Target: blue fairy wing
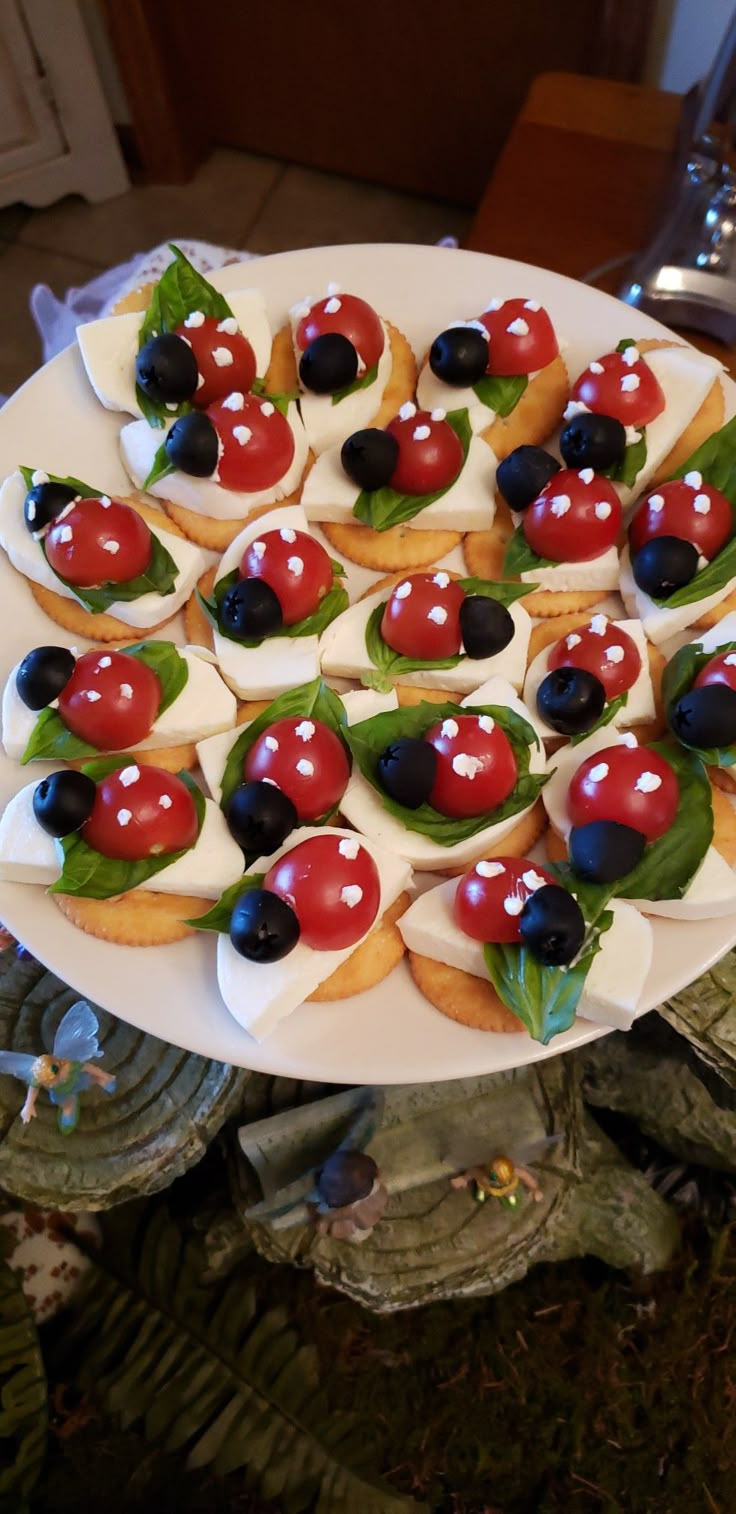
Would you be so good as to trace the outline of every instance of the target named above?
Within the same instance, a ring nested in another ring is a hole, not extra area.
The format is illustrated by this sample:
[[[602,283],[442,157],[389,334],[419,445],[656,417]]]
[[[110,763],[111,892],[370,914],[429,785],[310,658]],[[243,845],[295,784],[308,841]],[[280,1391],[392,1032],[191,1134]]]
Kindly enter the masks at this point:
[[[103,1055],[98,1042],[98,1023],[97,1018],[88,1002],[80,999],[66,1012],[59,1024],[54,1041],[53,1054],[58,1057],[73,1061],[84,1062]]]
[[[31,1080],[31,1070],[36,1060],[33,1055],[8,1051],[0,1051],[0,1072],[16,1077],[27,1083]]]

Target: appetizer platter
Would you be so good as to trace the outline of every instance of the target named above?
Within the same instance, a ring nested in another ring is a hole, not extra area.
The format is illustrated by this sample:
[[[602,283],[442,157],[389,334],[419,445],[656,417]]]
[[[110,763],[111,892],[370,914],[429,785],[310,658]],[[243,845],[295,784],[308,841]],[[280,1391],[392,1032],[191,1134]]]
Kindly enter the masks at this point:
[[[736,389],[718,364],[608,296],[542,270],[459,250],[380,245],[313,249],[228,267],[204,280],[178,251],[158,284],[133,293],[110,316],[79,328],[78,343],[37,373],[0,413],[0,581],[3,593],[0,918],[42,961],[95,1001],[139,1027],[206,1056],[288,1076],[346,1083],[426,1082],[521,1066],[620,1028],[694,979],[736,942],[736,493]]]

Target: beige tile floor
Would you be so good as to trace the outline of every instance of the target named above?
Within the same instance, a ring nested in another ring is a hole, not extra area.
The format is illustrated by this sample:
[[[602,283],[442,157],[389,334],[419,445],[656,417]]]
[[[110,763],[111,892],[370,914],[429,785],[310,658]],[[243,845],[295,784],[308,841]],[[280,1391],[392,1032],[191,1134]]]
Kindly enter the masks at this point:
[[[83,285],[98,272],[168,238],[196,237],[265,254],[304,246],[361,241],[436,242],[443,234],[462,237],[471,217],[456,207],[242,152],[218,148],[186,186],[137,186],[105,204],[90,206],[74,195],[42,211],[13,206],[0,210],[0,286],[3,295],[0,328],[0,393],[11,393],[40,363],[40,344],[28,307],[29,292],[36,282],[46,282],[59,297],[71,286]]]

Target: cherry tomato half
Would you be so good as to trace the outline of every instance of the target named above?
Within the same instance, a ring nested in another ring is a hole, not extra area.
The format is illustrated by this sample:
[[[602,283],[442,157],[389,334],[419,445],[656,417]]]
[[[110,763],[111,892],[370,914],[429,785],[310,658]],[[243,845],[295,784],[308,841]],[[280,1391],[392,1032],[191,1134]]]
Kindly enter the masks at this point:
[[[455,895],[453,911],[455,922],[464,933],[475,940],[491,943],[520,942],[519,917],[526,901],[539,887],[557,882],[553,875],[527,859],[501,856],[479,862],[461,878]]]
[[[714,684],[724,684],[736,691],[736,651],[730,651],[713,656],[701,669],[694,681],[693,687],[702,687]]]
[[[571,400],[583,402],[589,410],[614,417],[626,426],[642,427],[654,420],[664,409],[665,397],[657,378],[636,347],[632,345],[619,352],[607,353],[590,364],[578,378],[571,392]]]
[[[428,801],[439,812],[453,818],[465,818],[493,811],[506,799],[515,786],[518,770],[513,749],[505,732],[490,716],[463,715],[458,712],[457,717],[447,718],[431,727],[426,733],[425,740],[435,747],[438,757],[435,781]]]
[[[402,655],[421,660],[441,660],[459,654],[461,643],[460,611],[465,595],[458,582],[442,569],[435,572],[410,574],[394,587],[386,604],[381,624],[381,635],[388,646]]]
[[[300,942],[316,950],[333,951],[352,947],[371,929],[378,913],[381,889],[377,867],[371,855],[357,838],[326,835],[307,839],[289,850],[265,875],[263,887],[285,899],[296,913],[300,926]]]
[[[302,352],[316,337],[330,333],[338,333],[346,337],[357,350],[362,371],[370,369],[379,362],[384,346],[384,333],[380,319],[374,309],[361,298],[350,294],[334,293],[312,304],[308,313],[298,323],[295,335],[296,346]]]
[[[413,405],[407,403],[386,428],[399,444],[399,457],[390,481],[390,487],[401,494],[416,496],[429,495],[447,487],[458,477],[463,465],[463,451],[459,438],[441,411],[416,410]]]
[[[199,408],[204,409],[236,390],[245,391],[250,389],[256,376],[256,361],[252,346],[246,336],[239,330],[234,317],[228,317],[222,320],[195,312],[175,328],[175,334],[188,342],[194,354],[200,374],[200,382],[192,402]]]
[[[307,533],[284,527],[265,532],[263,536],[252,541],[245,550],[239,570],[241,578],[259,578],[265,581],[276,594],[282,607],[284,625],[295,624],[312,614],[318,607],[325,594],[331,589],[334,575],[331,560],[321,543]]]
[[[587,758],[576,771],[569,786],[568,811],[573,826],[580,826],[596,820],[612,820],[636,829],[651,842],[663,835],[673,823],[679,803],[679,785],[673,769],[665,759],[648,747],[621,743],[603,749]]]
[[[47,558],[54,571],[74,586],[88,588],[103,584],[128,582],[143,573],[151,561],[152,539],[149,527],[139,513],[126,504],[102,496],[78,500],[56,519],[46,535],[45,548]]]
[[[249,493],[271,488],[286,474],[294,459],[295,443],[293,431],[287,419],[270,400],[235,390],[224,399],[209,406],[206,412],[216,429],[221,444],[221,453],[217,467],[220,483],[224,488]]]
[[[60,717],[69,730],[100,751],[123,751],[146,739],[157,716],[162,696],[160,681],[152,669],[140,660],[121,651],[100,649],[87,652],[78,658],[71,677],[59,696],[58,707]]]
[[[620,500],[611,482],[589,468],[581,470],[564,469],[556,473],[524,513],[522,526],[527,542],[539,556],[557,562],[587,561],[598,557],[617,543],[622,521],[622,512]]]
[[[350,776],[349,762],[343,744],[337,735],[321,721],[298,717],[287,717],[276,721],[258,736],[246,757],[243,774],[247,780],[268,780],[275,783],[291,800],[302,823],[315,820],[332,810],[343,796]]]
[[[733,511],[727,497],[717,489],[704,482],[700,473],[693,471],[684,478],[665,483],[649,493],[637,508],[629,527],[629,539],[632,553],[636,554],[649,540],[661,535],[672,536],[689,542],[709,561],[721,550],[733,533]]]
[[[554,329],[547,311],[534,300],[515,298],[494,303],[478,317],[489,333],[489,358],[487,370],[489,374],[503,376],[526,375],[544,368],[558,356],[559,348]]]
[[[98,782],[93,811],[81,830],[84,842],[104,856],[128,860],[141,860],[179,851],[194,845],[198,834],[197,814],[191,793],[179,777],[152,766],[128,764]]]
[[[588,624],[577,627],[554,645],[550,653],[548,664],[550,670],[565,667],[583,668],[599,679],[605,690],[607,702],[614,699],[632,687],[641,672],[641,657],[637,646],[632,637],[604,615],[594,615]]]

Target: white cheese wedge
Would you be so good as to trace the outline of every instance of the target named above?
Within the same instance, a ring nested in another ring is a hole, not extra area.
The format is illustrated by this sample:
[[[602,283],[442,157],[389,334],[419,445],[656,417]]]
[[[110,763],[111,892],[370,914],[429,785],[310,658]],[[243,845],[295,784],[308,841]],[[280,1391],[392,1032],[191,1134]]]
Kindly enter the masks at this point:
[[[522,572],[519,576],[523,582],[533,583],[541,589],[556,592],[601,590],[611,591],[619,587],[619,561],[616,546],[611,546],[607,551],[589,560],[536,568]]]
[[[665,397],[665,406],[660,415],[646,427],[647,454],[645,463],[631,488],[617,484],[617,489],[625,505],[638,498],[696,414],[723,368],[717,360],[689,347],[676,345],[644,352],[643,357],[659,382]]]
[[[435,376],[427,362],[425,362],[419,375],[417,390],[417,400],[419,408],[431,410],[440,407],[448,411],[463,408],[468,410],[471,428],[475,436],[492,425],[496,418],[496,412],[489,406],[481,402],[472,387],[459,387],[447,384]],[[540,369],[528,374],[529,384],[537,377]],[[464,323],[450,323],[460,325]]]
[[[136,393],[135,365],[139,346],[139,334],[143,319],[143,312],[130,312],[101,318],[77,327],[77,339],[88,378],[100,403],[109,410],[126,412],[135,416],[142,415]],[[258,376],[264,377],[270,362],[272,339],[263,296],[260,290],[249,288],[228,293],[227,301],[241,331],[248,339],[254,351]]]
[[[219,732],[228,732],[235,722],[237,705],[235,697],[222,680],[216,668],[207,660],[206,649],[180,648],[180,654],[186,661],[188,672],[187,682],[173,703],[155,720],[148,737],[125,751],[149,751],[191,743]],[[41,712],[29,709],[19,696],[16,684],[19,663],[9,673],[3,692],[2,705],[2,740],[7,756],[20,761]],[[58,700],[53,700],[50,707],[58,708]],[[205,651],[205,658],[198,654]]]
[[[337,951],[318,951],[299,942],[292,952],[276,963],[258,964],[241,957],[232,945],[228,935],[223,933],[218,938],[217,967],[220,992],[227,1008],[237,1021],[257,1040],[263,1040],[269,1034],[350,956],[360,942],[349,948]],[[377,921],[408,886],[411,878],[411,870],[407,863],[384,849],[372,839],[361,837],[360,842],[373,858],[379,873],[381,890]],[[293,847],[295,841],[291,838],[270,857],[259,859],[247,872],[263,874]],[[335,835],[354,840],[354,832],[337,828],[304,827],[298,834],[299,843],[314,836]]]
[[[230,834],[223,814],[214,802],[206,799],[204,817],[197,842],[180,858],[138,886],[153,892],[185,895],[214,900],[243,874],[243,853]],[[24,786],[9,802],[0,820],[0,880],[48,886],[57,880],[62,870],[63,855],[61,845],[43,831],[34,816],[32,802],[36,782]]]
[[[161,527],[150,528],[177,564],[178,576],[172,594],[147,593],[132,601],[114,601],[108,608],[108,613],[134,629],[143,631],[171,618],[187,601],[206,565],[205,555],[198,547],[167,529],[166,517],[161,513]],[[40,542],[34,540],[24,523],[23,508],[27,490],[21,473],[17,470],[5,480],[0,491],[0,545],[6,552],[13,566],[27,578],[65,598],[81,603],[73,591],[58,579],[48,564]],[[94,634],[92,616],[90,622],[90,636]]]
[[[222,779],[229,754],[242,733],[251,722],[247,722],[235,728],[210,737],[197,743],[197,753],[199,764],[210,794],[219,803],[222,796]],[[346,712],[348,725],[354,724],[377,714],[397,709],[396,693],[382,694],[369,690],[348,692],[341,697]]]
[[[717,625],[704,632],[692,641],[692,646],[707,654],[716,654],[720,648],[732,641],[736,641],[736,612],[731,612],[723,617]]]
[[[264,490],[246,492],[224,488],[214,477],[200,478],[176,470],[149,487],[148,493],[207,517],[222,520],[237,520],[247,517],[256,509],[283,499],[294,493],[301,481],[308,455],[308,443],[295,402],[288,407],[287,419],[294,437],[294,454],[290,467],[277,483]],[[142,489],[153,465],[156,454],[164,439],[164,433],[150,427],[145,420],[136,420],[123,427],[120,434],[120,450],[123,463],[135,487]]]
[[[541,793],[551,824],[560,835],[567,839],[572,826],[568,813],[567,800],[570,781],[577,770],[588,757],[606,748],[616,746],[624,742],[633,740],[632,736],[625,737],[611,725],[594,732],[576,745],[562,748],[550,758],[549,768],[552,775]]]
[[[496,824],[490,824],[468,839],[446,847],[441,846],[423,833],[407,829],[401,820],[386,810],[378,793],[355,766],[340,807],[342,812],[359,831],[374,838],[383,846],[408,860],[416,870],[422,871],[462,866],[497,846],[519,822],[531,806]],[[496,677],[463,701],[462,705],[504,705],[533,724],[528,709],[521,703],[511,685]],[[530,771],[537,774],[546,771],[544,748],[531,748]]]
[[[477,687],[479,683],[496,674],[508,680],[518,692],[522,686],[532,622],[522,604],[517,601],[508,608],[516,628],[512,640],[503,651],[483,659],[464,658],[455,668],[430,670],[399,674],[398,682],[418,687],[446,689],[453,692],[466,693]],[[384,588],[352,605],[327,628],[321,640],[320,651],[322,670],[327,675],[361,678],[367,675],[375,675],[376,670],[367,655],[365,637],[368,621],[377,605],[388,602],[390,591]]]
[[[381,321],[384,337],[384,347],[378,363],[376,377],[372,383],[353,392],[334,404],[332,395],[319,395],[300,387],[300,409],[309,447],[317,455],[339,444],[355,431],[370,426],[379,410],[392,369],[392,358],[389,333],[386,323]],[[301,352],[295,346],[295,359],[298,368]],[[292,332],[299,322],[292,321]]]
[[[721,603],[736,587],[736,577],[729,579],[722,588],[714,593],[695,600],[685,605],[671,609],[657,604],[636,585],[633,575],[629,549],[626,545],[621,557],[620,568],[620,592],[629,615],[639,617],[646,637],[658,647],[678,633],[683,632],[706,612]]]
[[[446,530],[461,532],[487,530],[492,524],[495,513],[495,480],[497,460],[492,450],[477,438],[472,438],[466,461],[456,480],[438,500],[422,509],[405,524],[408,528]],[[343,470],[340,458],[340,447],[334,447],[322,453],[306,477],[302,491],[301,502],[309,521],[354,524],[353,508],[361,492]]]
[[[651,925],[632,905],[622,901],[612,901],[613,924],[601,938],[602,944],[588,974],[578,1013],[584,1017],[614,1028],[628,1029],[635,1016],[652,959],[653,941]],[[485,963],[483,944],[468,937],[455,922],[453,908],[459,880],[452,878],[418,897],[397,923],[408,950],[485,980],[490,977]]]
[[[646,640],[638,620],[621,620],[613,623],[635,642],[641,658],[641,667],[636,680],[629,690],[627,702],[614,716],[608,728],[626,727],[654,719],[655,713],[654,698],[650,674]],[[558,739],[559,734],[543,720],[537,709],[537,693],[540,685],[549,671],[550,658],[556,643],[552,643],[541,651],[532,661],[526,675],[523,698],[529,708],[536,711],[539,723],[538,727],[546,739]]]

